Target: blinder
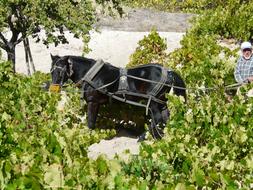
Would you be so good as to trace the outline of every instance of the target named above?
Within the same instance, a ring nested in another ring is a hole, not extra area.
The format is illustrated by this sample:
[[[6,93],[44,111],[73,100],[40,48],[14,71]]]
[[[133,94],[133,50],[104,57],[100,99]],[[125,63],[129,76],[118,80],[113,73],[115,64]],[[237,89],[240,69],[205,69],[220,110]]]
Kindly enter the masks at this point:
[[[61,86],[58,84],[51,84],[49,88],[49,91],[52,92],[59,93],[61,90]]]

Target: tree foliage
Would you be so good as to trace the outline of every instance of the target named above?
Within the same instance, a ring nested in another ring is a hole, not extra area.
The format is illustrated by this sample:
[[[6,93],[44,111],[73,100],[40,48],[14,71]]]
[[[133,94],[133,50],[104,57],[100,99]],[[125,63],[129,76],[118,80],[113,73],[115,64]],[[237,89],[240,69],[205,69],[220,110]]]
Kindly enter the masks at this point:
[[[174,11],[179,12],[177,11],[199,13],[204,12],[207,10],[213,10],[217,8],[218,7],[225,7],[230,4],[232,4],[236,1],[239,5],[242,4],[247,4],[251,2],[250,0],[228,0],[230,1],[215,0],[211,1],[207,0],[194,0],[196,1],[190,0],[173,0],[169,1],[165,0],[148,0],[144,1],[140,0],[126,0],[125,3],[129,6],[136,7],[140,7],[151,8],[166,11]]]
[[[89,161],[87,157],[87,149],[89,145],[99,141],[102,138],[107,138],[114,134],[114,130],[108,131],[103,130],[90,132],[86,126],[86,122],[81,119],[83,113],[80,110],[80,105],[79,94],[74,94],[70,97],[71,105],[62,112],[57,112],[56,105],[60,98],[58,94],[51,94],[44,90],[40,87],[43,81],[47,80],[51,76],[39,73],[35,73],[31,78],[13,73],[11,63],[5,62],[0,64],[0,81],[0,99],[2,100],[0,106],[0,169],[0,189],[43,189],[47,187],[54,188],[60,188],[67,187],[72,188],[80,186],[87,190],[89,180],[82,177],[93,171],[84,170],[83,167],[91,169],[89,166]],[[99,161],[97,165],[101,165]]]
[[[233,73],[235,65],[235,61],[234,61],[237,56],[237,50],[232,51],[228,48],[222,46],[218,44],[219,39],[217,36],[207,35],[197,35],[193,31],[189,31],[181,42],[182,47],[171,53],[169,56],[167,64],[169,67],[173,68],[179,72],[185,80],[188,87],[212,87],[223,86],[234,83]]]
[[[89,39],[89,32],[92,28],[96,20],[96,11],[92,2],[88,0],[82,0],[78,1],[74,0],[62,0],[64,1],[50,0],[45,1],[43,0],[2,0],[0,3],[0,47],[6,51],[8,55],[8,60],[13,61],[13,68],[15,72],[15,46],[29,36],[31,36],[38,41],[42,40],[45,45],[52,43],[56,45],[60,43],[68,43],[64,33],[68,30],[73,33],[75,37],[81,37],[83,40],[85,45],[84,50],[88,51],[87,43]],[[115,9],[122,13],[122,10],[118,1],[99,0],[97,2],[110,10]],[[4,33],[9,30],[11,31],[11,36],[8,40]],[[42,30],[44,31],[45,35],[39,35]]]
[[[242,2],[238,0],[231,0],[224,6],[218,6],[215,10],[205,11],[202,16],[197,18],[197,22],[200,24],[195,28],[196,33],[202,34],[200,33],[211,34],[216,34],[224,38],[233,38],[239,41],[248,40],[252,40],[253,32],[252,26],[253,22],[253,17],[252,19],[251,13],[253,10],[253,5],[251,1],[244,1]]]
[[[151,29],[153,30],[146,36],[144,36],[144,38],[138,42],[138,46],[135,51],[130,57],[130,60],[128,64],[127,63],[127,67],[133,67],[139,65],[153,63],[157,63],[162,64],[165,62],[167,45],[165,39],[163,39],[155,29]]]
[[[252,18],[251,14],[253,10],[253,5],[251,0],[230,0],[226,1],[216,0],[211,1],[207,0],[195,0],[197,1],[189,0],[185,0],[181,1],[175,0],[170,1],[164,0],[149,0],[145,1],[137,0],[132,1],[125,1],[129,6],[151,8],[157,9],[165,11],[186,12],[198,13],[201,16],[197,17],[199,23],[198,28],[201,34],[204,30],[208,35],[208,33],[217,34],[223,37],[228,38],[234,38],[238,40],[252,40],[253,33],[252,28],[253,16]]]

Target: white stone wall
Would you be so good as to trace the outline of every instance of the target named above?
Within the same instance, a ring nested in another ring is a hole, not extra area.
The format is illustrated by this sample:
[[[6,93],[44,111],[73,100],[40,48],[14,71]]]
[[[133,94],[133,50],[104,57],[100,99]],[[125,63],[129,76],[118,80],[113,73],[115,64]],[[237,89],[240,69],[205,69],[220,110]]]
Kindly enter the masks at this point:
[[[91,39],[89,43],[89,47],[93,50],[85,56],[95,59],[99,59],[100,58],[107,62],[119,67],[123,67],[127,64],[129,60],[129,56],[133,53],[138,45],[139,40],[143,39],[144,35],[148,35],[149,32],[139,32],[117,31],[102,30],[101,32],[91,32]],[[72,34],[66,32],[66,35],[69,41],[69,44],[62,44],[55,47],[52,43],[48,48],[40,42],[41,43],[35,43],[34,39],[30,39],[30,44],[33,57],[36,69],[43,72],[49,72],[51,64],[50,52],[54,55],[82,55],[83,45],[82,40],[74,38]],[[159,32],[160,35],[167,40],[168,52],[172,51],[176,48],[180,48],[180,41],[185,33],[169,32]],[[21,42],[16,48],[16,71],[20,73],[27,73],[25,61],[24,48]],[[3,56],[6,60],[6,54],[4,51]]]

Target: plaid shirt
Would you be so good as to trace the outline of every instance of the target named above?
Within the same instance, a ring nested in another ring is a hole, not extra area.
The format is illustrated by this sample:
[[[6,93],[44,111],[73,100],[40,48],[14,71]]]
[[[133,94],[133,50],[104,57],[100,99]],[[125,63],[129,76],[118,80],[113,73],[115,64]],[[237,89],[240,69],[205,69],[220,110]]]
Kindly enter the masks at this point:
[[[246,81],[248,77],[253,76],[253,54],[248,60],[244,59],[243,56],[240,57],[237,62],[237,66],[236,66],[234,74],[235,78],[235,80],[239,83],[245,82]]]

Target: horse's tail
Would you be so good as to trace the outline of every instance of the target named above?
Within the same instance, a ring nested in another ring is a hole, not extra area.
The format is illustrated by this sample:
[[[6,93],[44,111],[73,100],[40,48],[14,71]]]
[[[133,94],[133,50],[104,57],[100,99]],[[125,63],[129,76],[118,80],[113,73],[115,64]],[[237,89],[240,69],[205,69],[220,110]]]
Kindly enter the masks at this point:
[[[186,86],[184,81],[183,80],[180,75],[173,71],[172,70],[173,79],[174,77],[173,88],[173,92],[178,96],[183,96],[185,100],[185,103],[187,99],[186,92]]]

